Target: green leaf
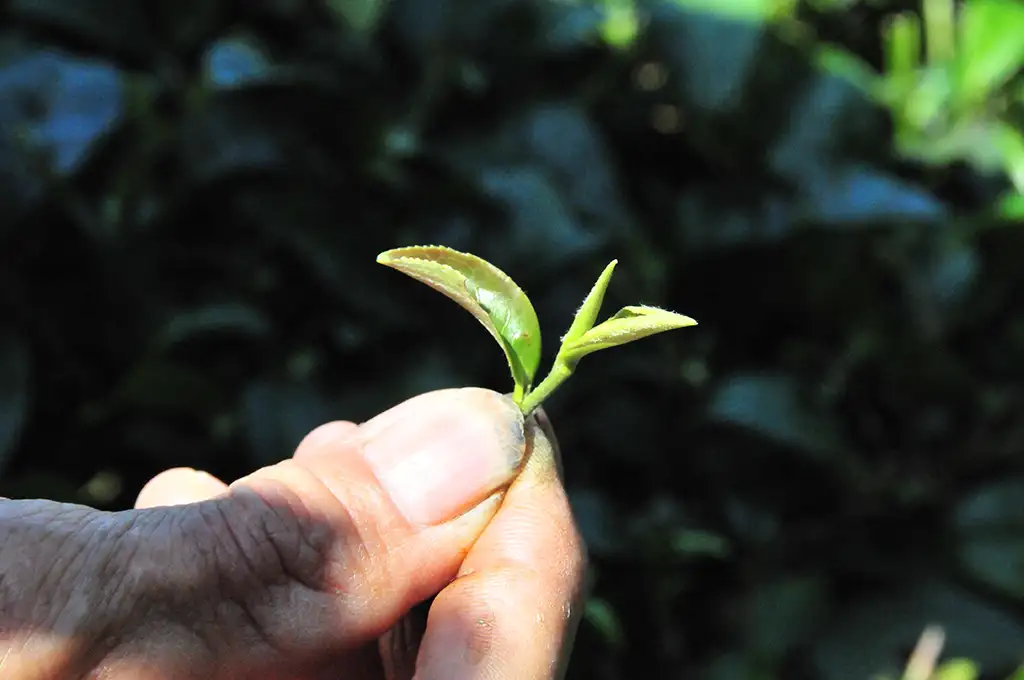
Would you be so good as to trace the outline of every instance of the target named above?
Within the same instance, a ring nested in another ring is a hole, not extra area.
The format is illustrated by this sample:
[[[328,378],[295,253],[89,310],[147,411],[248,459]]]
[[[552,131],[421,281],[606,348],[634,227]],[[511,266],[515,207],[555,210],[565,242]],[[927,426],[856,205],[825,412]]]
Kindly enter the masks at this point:
[[[614,648],[619,649],[624,644],[625,636],[621,621],[610,603],[600,598],[592,597],[586,601],[584,611],[584,619],[597,630],[604,640]]]
[[[613,260],[603,271],[592,289],[580,307],[568,331],[562,339],[563,345],[577,340],[593,327],[600,309],[617,261]]]
[[[970,660],[964,659],[952,659],[939,666],[933,676],[932,680],[977,680],[980,674],[980,671],[977,664]]]
[[[1007,192],[998,202],[996,208],[996,212],[1002,218],[1010,220],[1024,220],[1024,194]]]
[[[887,24],[883,28],[883,40],[885,60],[885,73],[887,78],[896,80],[900,87],[898,89],[904,89],[915,76],[916,71],[920,64],[921,28],[919,19],[911,14],[905,13],[890,17]]]
[[[823,43],[815,48],[813,56],[816,64],[824,70],[843,79],[865,94],[873,95],[877,89],[881,77],[867,62],[856,55],[846,50],[827,43]]]
[[[616,48],[626,48],[633,44],[639,32],[639,18],[635,0],[603,0],[604,21],[601,31],[602,36],[606,43]]]
[[[924,0],[922,7],[927,61],[930,66],[946,62],[954,56],[955,36],[955,9],[953,0]]]
[[[1024,666],[1020,666],[1007,680],[1024,680]]]
[[[378,256],[377,262],[402,272],[430,286],[459,304],[473,315],[491,334],[504,350],[515,382],[517,400],[522,398],[531,386],[540,362],[541,350],[541,335],[536,312],[526,295],[509,276],[493,265],[478,257],[441,246],[413,246],[385,251]]]
[[[995,144],[999,150],[1002,162],[1010,179],[1017,191],[1024,192],[1024,135],[1013,126],[1006,123],[999,123],[992,131]]]
[[[704,12],[737,20],[762,22],[791,17],[795,12],[797,3],[792,0],[673,0],[673,4],[690,11]]]
[[[697,325],[694,319],[655,307],[641,306],[628,306],[620,310],[616,315],[586,332],[575,341],[564,343],[559,354],[566,363],[572,365],[588,354],[604,349],[624,344],[655,334],[675,329]]]
[[[975,0],[964,4],[961,10],[959,51],[958,58],[960,95],[965,98],[964,104],[982,103],[1024,66],[1024,5],[1015,0]]]

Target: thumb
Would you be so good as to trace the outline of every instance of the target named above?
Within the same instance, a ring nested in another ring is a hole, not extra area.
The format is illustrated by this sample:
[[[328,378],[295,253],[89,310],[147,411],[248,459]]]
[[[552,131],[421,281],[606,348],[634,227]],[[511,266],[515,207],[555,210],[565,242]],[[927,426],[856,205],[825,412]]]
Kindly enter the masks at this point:
[[[526,452],[522,413],[508,398],[481,388],[438,391],[416,397],[355,428],[326,425],[308,435],[293,459],[261,470],[232,484],[227,493],[204,502],[138,512],[174,513],[179,540],[152,542],[147,552],[162,580],[161,592],[174,591],[194,623],[217,621],[217,626],[194,631],[221,664],[233,658],[246,667],[254,664],[298,668],[297,664],[333,661],[385,632],[416,604],[441,590],[457,573],[462,559],[495,512],[504,489],[515,476]],[[167,567],[170,563],[180,574],[167,583]],[[180,593],[189,593],[189,602],[182,602]]]

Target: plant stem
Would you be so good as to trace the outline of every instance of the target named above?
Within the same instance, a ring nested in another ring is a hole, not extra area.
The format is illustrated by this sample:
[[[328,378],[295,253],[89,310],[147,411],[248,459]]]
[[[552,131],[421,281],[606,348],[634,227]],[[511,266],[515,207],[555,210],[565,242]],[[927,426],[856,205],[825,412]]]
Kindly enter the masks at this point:
[[[567,379],[572,375],[574,368],[566,364],[560,357],[556,357],[553,367],[549,373],[520,403],[520,407],[524,415],[528,416]]]

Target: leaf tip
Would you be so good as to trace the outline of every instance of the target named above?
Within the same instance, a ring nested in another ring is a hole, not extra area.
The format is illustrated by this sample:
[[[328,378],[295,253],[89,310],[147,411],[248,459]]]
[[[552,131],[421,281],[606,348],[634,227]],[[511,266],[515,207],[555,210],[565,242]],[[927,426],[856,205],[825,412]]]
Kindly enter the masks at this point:
[[[393,257],[392,255],[393,251],[384,251],[377,255],[376,261],[378,264],[387,265],[392,261]]]
[[[697,326],[698,322],[691,317],[666,310],[658,310],[668,314],[671,321],[670,328],[675,328],[677,329],[687,327]]]

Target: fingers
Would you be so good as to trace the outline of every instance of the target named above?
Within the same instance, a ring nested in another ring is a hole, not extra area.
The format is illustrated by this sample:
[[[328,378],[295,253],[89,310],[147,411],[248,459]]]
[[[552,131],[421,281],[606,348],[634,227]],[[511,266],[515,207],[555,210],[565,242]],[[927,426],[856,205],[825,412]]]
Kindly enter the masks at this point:
[[[188,504],[206,500],[220,495],[228,491],[228,485],[207,472],[188,468],[174,468],[160,473],[148,482],[139,493],[135,505],[137,509]],[[358,432],[358,424],[346,421],[338,421],[321,426],[308,435],[300,445],[295,455],[296,460],[331,452],[337,442],[343,441]]]
[[[554,442],[532,418],[527,433],[529,458],[521,474],[507,492],[501,508],[465,558],[457,579],[439,594],[432,605],[418,660],[416,677],[425,680],[546,680],[561,677],[581,609],[582,587],[585,574],[585,548],[573,522],[570,506],[559,479]]]
[[[188,468],[175,468],[160,473],[148,482],[139,493],[135,505],[138,509],[165,506],[182,505],[207,500],[225,493],[228,489],[228,485],[208,473]]]
[[[526,448],[521,412],[509,399],[483,389],[445,390],[416,397],[357,427],[349,423],[332,423],[309,434],[292,460],[261,470],[232,484],[228,495],[197,505],[193,522],[176,523],[194,536],[213,531],[220,537],[206,553],[216,555],[220,572],[239,581],[218,584],[227,597],[243,601],[246,618],[277,651],[301,656],[328,649],[344,653],[383,634],[417,603],[437,592],[456,575],[462,560],[498,508],[504,490],[519,470]],[[288,583],[266,590],[265,583]]]
[[[298,446],[293,459],[301,461],[305,461],[321,455],[330,455],[340,444],[357,436],[359,432],[359,425],[349,421],[335,421],[321,426],[309,433]]]

